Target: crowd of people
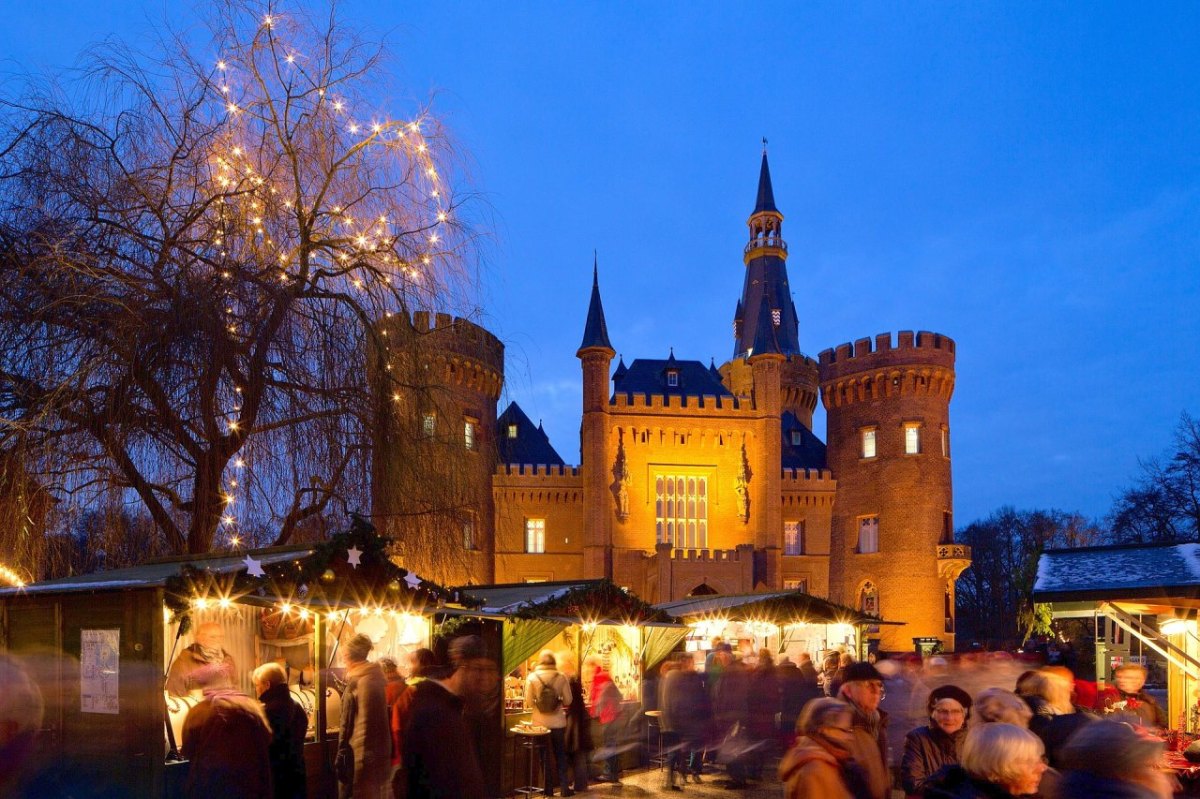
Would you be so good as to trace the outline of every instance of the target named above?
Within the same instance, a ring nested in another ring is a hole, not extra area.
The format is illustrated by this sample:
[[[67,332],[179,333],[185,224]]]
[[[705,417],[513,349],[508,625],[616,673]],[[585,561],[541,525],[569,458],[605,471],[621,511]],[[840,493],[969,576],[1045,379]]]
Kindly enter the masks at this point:
[[[541,762],[545,796],[588,791],[595,765],[604,767],[600,780],[619,783],[623,751],[641,746],[642,719],[657,718],[664,764],[663,791],[679,792],[720,772],[723,786],[735,790],[778,778],[788,799],[891,799],[897,790],[910,799],[1004,799],[1026,795],[1051,799],[1167,799],[1178,787],[1164,764],[1166,714],[1145,687],[1146,670],[1135,663],[1119,665],[1104,690],[1057,665],[1022,671],[1016,662],[961,660],[951,669],[944,659],[860,662],[834,651],[818,665],[802,653],[794,661],[765,649],[736,651],[718,638],[702,665],[692,653],[679,653],[644,675],[640,705],[626,703],[598,658],[587,657],[580,668],[571,653],[541,652],[524,680],[524,697],[534,725],[548,731]],[[483,799],[486,791],[479,755],[479,700],[498,685],[496,668],[476,636],[456,638],[440,663],[428,648],[410,652],[404,670],[389,656],[371,660],[372,642],[358,634],[345,644],[340,733],[333,765],[343,799]],[[309,717],[290,695],[286,669],[273,661],[253,670],[254,696],[235,689],[231,662],[213,635],[207,635],[175,678],[204,695],[186,717],[181,752],[190,762],[185,795],[294,799],[308,795],[304,746]],[[35,688],[14,661],[0,661],[9,688],[0,704],[27,720],[16,734],[1,738],[0,785],[16,785],[12,766],[25,760],[41,715]],[[599,723],[600,741],[593,741],[593,722]]]
[[[1010,690],[992,685],[973,694],[950,682],[923,691],[922,675],[887,670],[913,696],[924,694],[924,722],[906,731],[898,764],[888,743],[889,713],[880,706],[888,680],[875,664],[850,662],[824,668],[821,681],[832,695],[807,702],[797,723],[798,739],[781,760],[779,771],[787,799],[888,799],[893,789],[892,766],[898,766],[899,787],[909,799],[1004,799],[1029,795],[1049,799],[1168,799],[1179,786],[1163,767],[1165,715],[1155,699],[1144,690],[1146,671],[1141,665],[1125,664],[1116,669],[1112,686],[1099,692],[1094,683],[1075,679],[1065,667],[1047,667],[1020,673]]]

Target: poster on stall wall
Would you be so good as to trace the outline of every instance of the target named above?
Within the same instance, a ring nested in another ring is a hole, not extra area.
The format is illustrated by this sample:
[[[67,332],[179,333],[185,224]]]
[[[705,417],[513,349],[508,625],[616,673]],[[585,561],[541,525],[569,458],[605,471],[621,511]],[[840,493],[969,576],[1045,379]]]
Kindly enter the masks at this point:
[[[118,714],[119,662],[120,629],[82,629],[81,634],[81,713]]]

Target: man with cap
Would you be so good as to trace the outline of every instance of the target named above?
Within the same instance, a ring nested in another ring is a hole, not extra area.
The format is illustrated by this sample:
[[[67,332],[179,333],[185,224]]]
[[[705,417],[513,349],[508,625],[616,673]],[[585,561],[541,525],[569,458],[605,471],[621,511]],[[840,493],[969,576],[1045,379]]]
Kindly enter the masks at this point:
[[[495,676],[495,664],[487,659],[479,636],[462,636],[451,643],[449,655],[451,662],[449,669],[409,687],[405,696],[410,702],[401,735],[403,740],[402,763],[407,777],[407,799],[483,799],[485,788],[476,748],[464,716],[464,702],[480,692]]]
[[[889,716],[878,708],[884,694],[883,676],[872,663],[856,662],[848,665],[843,671],[838,697],[849,704],[853,713],[853,735],[847,747],[852,757],[866,772],[871,793],[869,799],[889,799],[892,779],[887,763],[888,749],[886,731]]]
[[[921,796],[928,779],[941,768],[960,763],[962,743],[966,736],[966,726],[972,704],[970,694],[955,685],[948,684],[934,689],[929,696],[926,707],[929,723],[910,732],[906,737],[900,773],[903,788],[907,796]]]
[[[391,760],[391,738],[386,699],[386,680],[379,664],[366,660],[374,644],[368,636],[358,633],[346,644],[345,655],[347,666],[345,675],[346,685],[341,702],[341,726],[337,756],[337,767],[342,799],[382,799],[385,787],[390,786]]]

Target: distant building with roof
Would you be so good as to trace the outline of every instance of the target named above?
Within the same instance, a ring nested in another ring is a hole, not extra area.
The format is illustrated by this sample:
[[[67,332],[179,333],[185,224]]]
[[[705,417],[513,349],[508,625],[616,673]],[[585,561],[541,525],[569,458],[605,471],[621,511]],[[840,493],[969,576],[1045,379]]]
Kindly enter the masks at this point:
[[[765,151],[743,259],[746,274],[734,314],[732,359],[720,366],[675,357],[620,359],[616,365],[595,268],[579,356],[583,387],[579,466],[566,465],[543,431],[514,403],[495,417],[495,378],[480,382],[487,390],[462,402],[464,420],[495,418],[490,447],[479,444],[487,429],[473,430],[476,457],[494,459],[488,501],[479,501],[473,531],[475,564],[460,582],[515,582],[608,577],[653,603],[714,591],[722,594],[799,589],[906,624],[881,627],[875,641],[884,651],[910,650],[918,637],[954,648],[954,582],[971,561],[969,548],[953,544],[949,405],[954,385],[955,343],[938,333],[904,331],[860,339],[809,357],[801,350],[798,319],[786,268],[787,251]],[[827,411],[826,441],[811,429],[818,399]],[[495,356],[482,365],[460,364],[458,374],[496,373]],[[375,481],[389,479],[377,467]]]

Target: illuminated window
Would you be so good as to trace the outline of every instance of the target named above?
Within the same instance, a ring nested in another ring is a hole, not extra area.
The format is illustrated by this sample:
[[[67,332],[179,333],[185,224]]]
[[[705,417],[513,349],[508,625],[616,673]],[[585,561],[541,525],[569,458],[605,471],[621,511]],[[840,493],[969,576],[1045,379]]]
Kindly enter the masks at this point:
[[[510,439],[516,439],[518,436],[518,425],[514,424],[509,424],[507,427],[507,437]]]
[[[876,428],[864,428],[861,432],[861,458],[872,458],[876,457]]]
[[[869,516],[859,517],[858,547],[857,551],[863,554],[879,552],[879,519],[877,515]]]
[[[949,544],[954,542],[954,533],[952,515],[951,511],[943,511],[943,518],[942,533],[940,543]]]
[[[784,532],[783,555],[803,555],[804,521],[784,521]]]
[[[464,444],[466,449],[473,450],[476,448],[476,421],[468,419],[464,421]]]
[[[468,515],[462,519],[462,539],[464,548],[468,550],[475,550],[479,548],[476,536],[476,527],[474,515]]]
[[[921,450],[921,443],[920,439],[921,425],[918,423],[905,423],[904,428],[904,448],[905,454],[919,454]]]
[[[434,436],[436,427],[436,421],[434,413],[427,413],[423,415],[422,426],[423,435],[427,438],[431,438]]]
[[[666,543],[676,548],[707,548],[707,477],[701,476],[657,475],[655,481],[656,505],[656,540],[660,543]]]
[[[783,582],[783,590],[796,591],[807,593],[808,585],[808,579],[785,579]]]
[[[780,309],[772,309],[772,315],[773,325],[777,327],[781,324],[781,313]]]
[[[538,554],[545,552],[545,519],[537,518],[530,518],[525,521],[526,552]]]
[[[950,456],[949,445],[949,438],[948,429],[944,425],[940,431],[941,447],[942,455],[947,458]]]
[[[667,371],[667,382],[668,386],[673,387],[677,387],[679,384],[679,375],[677,371]]]

